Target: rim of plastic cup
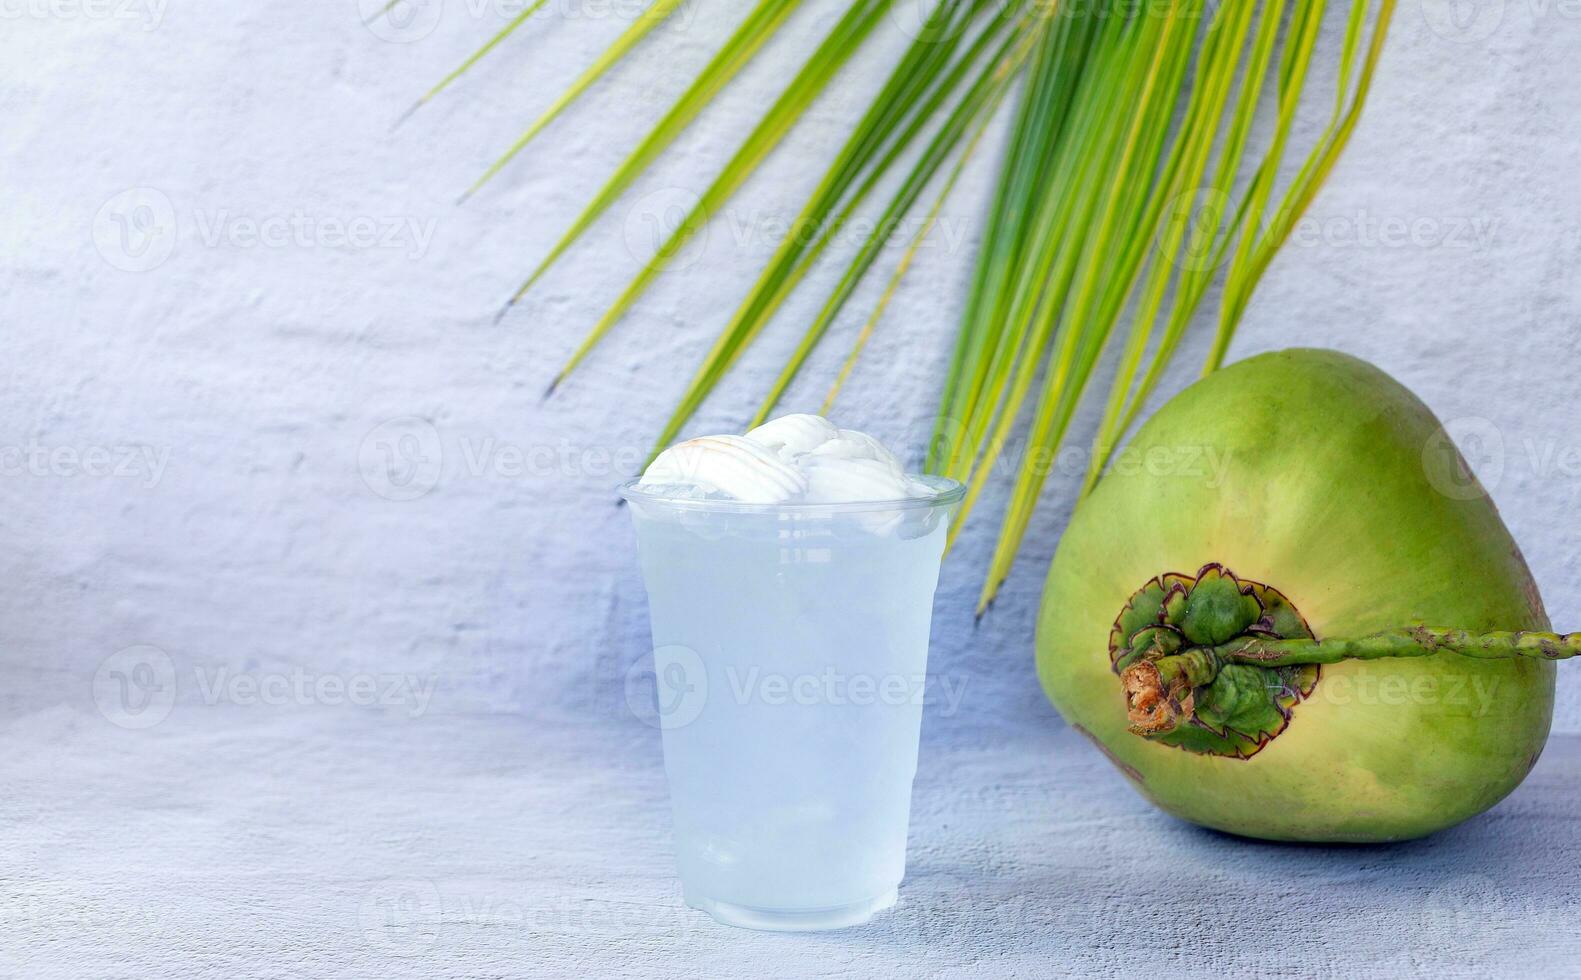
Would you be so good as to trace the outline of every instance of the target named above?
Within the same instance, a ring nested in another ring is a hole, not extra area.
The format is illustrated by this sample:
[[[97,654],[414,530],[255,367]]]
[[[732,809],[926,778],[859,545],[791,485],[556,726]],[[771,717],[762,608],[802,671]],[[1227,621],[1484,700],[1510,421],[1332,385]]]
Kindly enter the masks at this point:
[[[628,480],[618,486],[617,491],[627,501],[688,510],[723,513],[778,515],[783,514],[807,515],[905,511],[931,509],[952,506],[963,498],[966,487],[958,481],[942,477],[911,474],[910,479],[928,485],[934,491],[927,495],[889,500],[822,503],[797,502],[757,503],[729,499],[677,497],[642,486],[639,479]]]

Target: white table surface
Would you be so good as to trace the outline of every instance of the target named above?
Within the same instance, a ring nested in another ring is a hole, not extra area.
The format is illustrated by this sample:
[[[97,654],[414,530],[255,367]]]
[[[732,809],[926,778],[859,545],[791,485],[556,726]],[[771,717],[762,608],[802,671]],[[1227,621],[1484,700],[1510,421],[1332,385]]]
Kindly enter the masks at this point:
[[[970,748],[925,742],[914,807],[910,868],[899,905],[867,926],[836,933],[785,935],[731,930],[682,905],[672,867],[669,818],[656,732],[637,725],[550,725],[514,716],[429,716],[416,721],[347,710],[178,709],[170,721],[150,731],[121,731],[94,714],[63,706],[15,719],[4,730],[0,778],[0,975],[21,977],[850,976],[1403,976],[1570,975],[1580,949],[1581,831],[1575,787],[1581,774],[1581,738],[1557,737],[1523,787],[1487,815],[1424,841],[1388,847],[1313,847],[1258,844],[1192,828],[1153,811],[1082,739],[1057,726],[1009,744]]]

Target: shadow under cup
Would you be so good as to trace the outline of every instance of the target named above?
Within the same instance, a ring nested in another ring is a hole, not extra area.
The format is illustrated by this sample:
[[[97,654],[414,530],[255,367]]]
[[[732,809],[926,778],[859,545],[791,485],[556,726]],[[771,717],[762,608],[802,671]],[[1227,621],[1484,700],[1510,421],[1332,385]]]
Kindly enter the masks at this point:
[[[932,492],[926,497],[877,503],[771,505],[673,497],[628,482],[620,490],[631,506],[649,600],[664,756],[674,812],[679,870],[686,902],[727,924],[764,929],[822,929],[857,924],[892,904],[904,872],[911,789],[916,769],[932,606],[949,520],[964,491],[955,481],[918,477]]]

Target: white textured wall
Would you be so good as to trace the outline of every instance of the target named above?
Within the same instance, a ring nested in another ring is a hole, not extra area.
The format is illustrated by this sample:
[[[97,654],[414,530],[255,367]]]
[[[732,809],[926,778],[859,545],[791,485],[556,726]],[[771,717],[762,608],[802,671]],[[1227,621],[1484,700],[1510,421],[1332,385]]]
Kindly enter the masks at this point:
[[[598,454],[639,452],[843,131],[900,34],[876,46],[765,169],[679,275],[665,278],[552,401],[539,400],[557,365],[635,269],[653,217],[702,186],[834,5],[813,3],[672,153],[501,326],[493,311],[733,22],[726,0],[694,3],[482,195],[459,209],[451,200],[627,22],[633,3],[560,0],[453,92],[392,133],[391,120],[502,23],[499,9],[479,0],[452,0],[408,31],[364,27],[353,1],[246,4],[191,0],[0,1],[0,442],[7,450],[0,500],[0,703],[17,712],[64,701],[89,707],[121,671],[146,663],[184,703],[248,700],[248,683],[304,677],[310,701],[337,703],[334,685],[375,676],[394,710],[568,712],[627,720],[622,678],[646,645],[630,532],[608,489],[619,475]],[[1580,625],[1581,408],[1572,396],[1581,355],[1577,277],[1581,92],[1574,53],[1581,9],[1552,0],[1404,0],[1369,112],[1334,180],[1250,307],[1235,355],[1302,343],[1337,347],[1377,361],[1480,440],[1480,463],[1561,624]],[[993,613],[978,625],[970,613],[998,502],[992,499],[947,570],[939,604],[934,667],[971,685],[959,712],[930,726],[945,738],[1051,720],[1030,672],[1030,635],[1038,586],[1068,506],[1071,475],[1053,482],[1016,574]],[[852,380],[838,417],[893,440],[913,436],[938,386],[991,168],[971,175]],[[828,267],[702,411],[697,430],[737,428],[819,302]],[[882,283],[874,277],[793,392],[790,407],[812,407]],[[1567,678],[1560,724],[1581,729],[1581,677]],[[396,486],[382,453],[426,461]]]

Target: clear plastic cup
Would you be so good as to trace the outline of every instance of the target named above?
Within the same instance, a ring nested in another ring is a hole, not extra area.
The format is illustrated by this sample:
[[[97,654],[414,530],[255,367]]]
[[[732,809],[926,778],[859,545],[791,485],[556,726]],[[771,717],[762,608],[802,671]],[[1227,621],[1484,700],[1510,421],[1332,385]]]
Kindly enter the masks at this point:
[[[916,770],[932,606],[949,518],[964,492],[955,481],[919,478],[932,492],[926,497],[881,503],[764,505],[670,496],[629,482],[621,488],[635,520],[651,615],[659,714],[676,830],[675,841],[685,901],[729,925],[776,930],[826,929],[858,924],[895,902],[904,869],[912,784]]]

